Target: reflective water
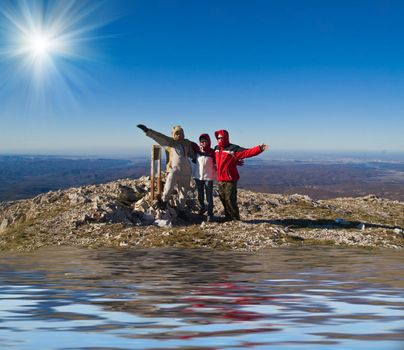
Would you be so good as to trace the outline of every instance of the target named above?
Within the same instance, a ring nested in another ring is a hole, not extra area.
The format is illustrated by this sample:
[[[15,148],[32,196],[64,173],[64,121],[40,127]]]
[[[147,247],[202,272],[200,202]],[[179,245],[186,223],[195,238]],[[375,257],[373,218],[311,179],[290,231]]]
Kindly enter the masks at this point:
[[[402,349],[404,342],[404,253],[397,251],[374,251],[316,247],[310,248],[272,249],[255,254],[193,250],[87,250],[60,248],[48,249],[28,254],[0,253],[0,349],[7,349],[231,349]]]

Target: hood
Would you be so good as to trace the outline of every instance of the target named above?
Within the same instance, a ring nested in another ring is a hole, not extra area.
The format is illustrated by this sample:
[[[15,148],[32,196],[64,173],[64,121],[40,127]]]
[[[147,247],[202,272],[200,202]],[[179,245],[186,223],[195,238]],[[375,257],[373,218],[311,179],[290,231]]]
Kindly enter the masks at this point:
[[[182,131],[180,132],[184,133],[183,128],[179,125],[175,125],[177,126],[173,126],[172,129],[172,137],[174,137],[175,133],[179,131]]]
[[[208,134],[201,134],[199,137],[199,141],[200,143],[201,139],[203,139],[207,140],[207,142],[205,146],[206,147],[203,147],[200,145],[201,150],[204,152],[205,152],[211,148],[211,140]]]
[[[225,130],[219,130],[215,132],[215,136],[218,142],[218,146],[221,147],[226,147],[230,144],[229,139],[229,133]],[[220,137],[222,137],[221,139],[217,139]]]

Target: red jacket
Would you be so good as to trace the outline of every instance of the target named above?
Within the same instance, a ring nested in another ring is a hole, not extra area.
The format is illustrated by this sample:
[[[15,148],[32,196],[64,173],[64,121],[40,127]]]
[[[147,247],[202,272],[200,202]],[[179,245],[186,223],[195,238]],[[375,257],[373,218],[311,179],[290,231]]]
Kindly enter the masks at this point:
[[[237,145],[231,144],[229,142],[229,133],[225,130],[220,130],[215,132],[215,136],[218,141],[218,146],[215,147],[215,155],[217,170],[217,180],[226,182],[237,181],[240,177],[237,168],[237,162],[242,159],[252,157],[262,153],[262,149],[259,145],[249,149],[245,149]],[[219,136],[222,139],[218,139]]]

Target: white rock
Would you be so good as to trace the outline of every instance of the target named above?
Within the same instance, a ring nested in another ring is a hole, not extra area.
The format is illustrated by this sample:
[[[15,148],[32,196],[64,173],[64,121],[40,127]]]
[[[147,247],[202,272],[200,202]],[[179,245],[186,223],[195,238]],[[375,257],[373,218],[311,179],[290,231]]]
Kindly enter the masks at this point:
[[[149,209],[149,205],[146,200],[147,199],[143,198],[141,199],[135,203],[134,208],[136,210],[141,212],[145,212]]]
[[[9,224],[9,220],[5,218],[0,225],[0,232],[4,231],[8,226]]]
[[[77,204],[86,203],[91,201],[88,197],[84,196],[81,191],[79,193],[73,192],[74,193],[69,193],[68,195],[71,204]]]
[[[172,222],[169,220],[158,219],[154,221],[154,225],[161,227],[172,227]]]
[[[168,206],[166,210],[161,210],[157,209],[154,215],[156,220],[154,224],[158,226],[165,227],[172,227],[172,226],[175,221],[177,217],[177,214],[174,208]]]

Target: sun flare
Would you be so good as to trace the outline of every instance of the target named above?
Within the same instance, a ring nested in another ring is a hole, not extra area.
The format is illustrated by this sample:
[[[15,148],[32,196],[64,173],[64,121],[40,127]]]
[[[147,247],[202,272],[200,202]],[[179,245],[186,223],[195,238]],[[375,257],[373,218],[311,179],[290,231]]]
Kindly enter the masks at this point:
[[[44,35],[35,35],[28,38],[28,51],[32,53],[34,56],[38,57],[42,57],[52,53],[52,41]]]
[[[59,0],[50,1],[46,0],[3,0],[0,9],[0,71],[2,78],[0,85],[7,85],[26,84],[23,88],[34,103],[38,105],[38,95],[45,96],[46,104],[50,103],[50,95],[59,95],[54,100],[65,100],[69,95],[74,98],[74,93],[85,89],[84,76],[88,67],[92,62],[97,61],[95,43],[103,38],[99,33],[100,28],[110,21],[100,13],[100,4],[89,1]]]

